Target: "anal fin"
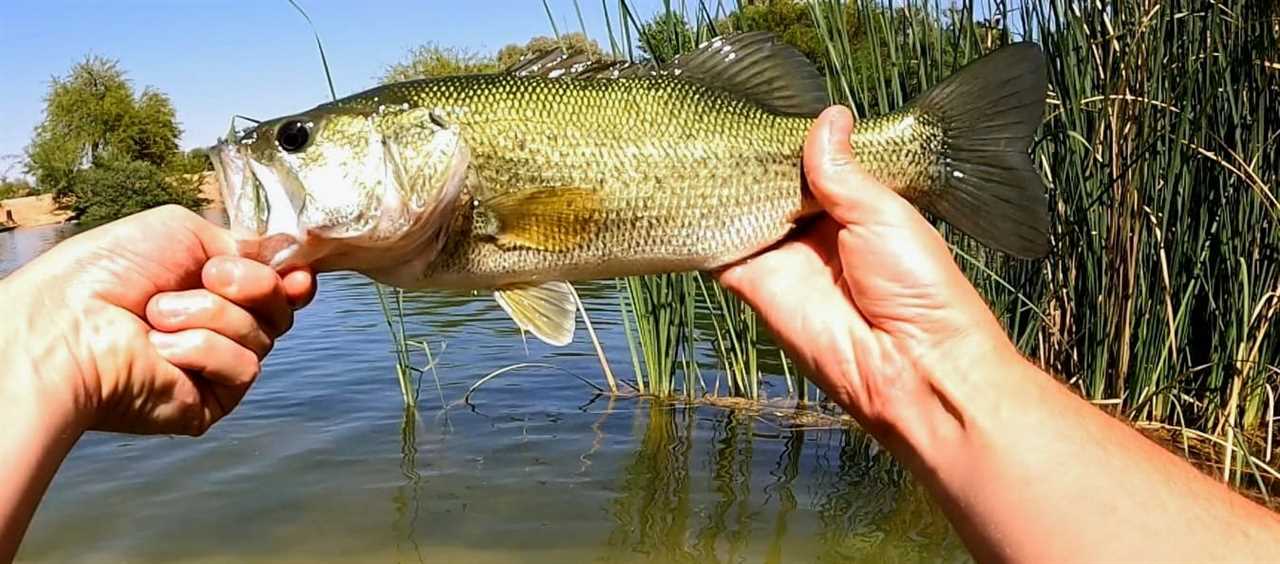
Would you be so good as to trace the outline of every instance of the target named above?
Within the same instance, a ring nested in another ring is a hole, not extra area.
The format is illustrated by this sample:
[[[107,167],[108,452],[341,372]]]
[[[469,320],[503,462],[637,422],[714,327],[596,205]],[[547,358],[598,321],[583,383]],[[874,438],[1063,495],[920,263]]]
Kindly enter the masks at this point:
[[[494,291],[495,299],[521,329],[530,332],[539,339],[554,346],[565,346],[573,340],[576,324],[577,298],[571,285],[564,281],[553,281],[536,285],[518,286],[499,288]]]

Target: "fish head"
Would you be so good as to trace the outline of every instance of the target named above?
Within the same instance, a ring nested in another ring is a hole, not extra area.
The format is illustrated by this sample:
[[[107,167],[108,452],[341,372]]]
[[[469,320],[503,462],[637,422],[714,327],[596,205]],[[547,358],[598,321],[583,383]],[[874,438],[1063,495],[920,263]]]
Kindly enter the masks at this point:
[[[240,241],[241,254],[281,269],[306,265],[318,271],[355,270],[371,275],[394,268],[403,276],[406,268],[426,265],[438,253],[467,172],[469,154],[459,129],[431,110],[402,108],[368,110],[327,105],[302,113],[265,121],[248,130],[231,134],[210,150],[232,229]]]

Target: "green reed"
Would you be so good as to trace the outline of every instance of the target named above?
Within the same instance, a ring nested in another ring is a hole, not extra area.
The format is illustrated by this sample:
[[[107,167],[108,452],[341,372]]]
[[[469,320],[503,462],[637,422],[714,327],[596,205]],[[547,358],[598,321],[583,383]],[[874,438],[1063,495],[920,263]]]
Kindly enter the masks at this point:
[[[754,312],[718,285],[697,274],[687,273],[626,278],[628,304],[622,304],[629,348],[634,352],[637,388],[642,393],[663,397],[680,396],[691,398],[706,394],[759,399],[762,374],[757,358],[764,345],[757,330]],[[607,2],[602,3],[610,44],[618,55],[625,51],[632,60],[648,64],[666,63],[664,55],[675,55],[690,50],[721,32],[716,16],[726,12],[722,1],[710,6],[705,2],[681,2],[678,6],[667,0],[653,19],[643,21],[626,0],[618,0],[616,10],[611,10]],[[695,326],[700,319],[710,322],[709,340],[722,368],[712,384],[705,383],[698,362],[704,352]],[[642,60],[636,54],[642,51],[649,55]]]
[[[1172,428],[1217,445],[1223,479],[1274,482],[1280,474],[1265,465],[1274,450],[1275,395],[1280,385],[1280,337],[1271,326],[1280,308],[1280,206],[1275,191],[1280,163],[1280,136],[1270,124],[1280,123],[1280,20],[1271,4],[1238,0],[1215,2],[1142,0],[1100,4],[1076,0],[940,1],[811,0],[807,5],[826,51],[820,63],[834,98],[864,117],[892,111],[974,58],[1011,41],[1030,40],[1042,44],[1049,62],[1049,103],[1033,156],[1051,190],[1053,254],[1041,261],[1019,261],[993,253],[941,224],[959,263],[987,299],[1018,347],[1089,399],[1143,425]],[[733,299],[712,283],[700,282],[700,300],[671,305],[695,309],[696,319],[711,322],[707,341],[720,361],[727,394],[757,398],[762,373],[751,361],[774,353]],[[647,41],[680,35],[648,33],[623,0],[616,28]],[[636,280],[629,282],[631,298],[647,300],[646,311],[673,294]],[[731,31],[731,19],[693,19],[698,30]],[[676,380],[675,363],[667,362],[645,378]],[[637,317],[630,323],[660,325],[686,316]],[[793,397],[807,396],[808,386],[788,385]]]
[[[826,51],[819,64],[829,78],[833,98],[865,116],[891,111],[973,58],[1012,40],[1034,40],[1043,46],[1050,64],[1048,109],[1033,151],[1051,191],[1054,253],[1040,261],[1016,261],[991,252],[940,225],[952,243],[957,260],[984,295],[1021,349],[1091,400],[1141,424],[1170,427],[1215,446],[1223,479],[1239,484],[1249,479],[1264,487],[1280,477],[1271,467],[1276,390],[1280,387],[1280,333],[1270,326],[1280,310],[1280,208],[1276,194],[1280,137],[1269,124],[1280,123],[1280,26],[1275,7],[1267,2],[1164,0],[1094,3],[1081,0],[941,1],[810,0],[807,5]],[[713,394],[724,394],[756,398],[762,395],[761,360],[777,355],[750,311],[713,282],[693,274],[627,278],[620,300],[638,390],[658,396]],[[727,15],[745,6],[686,2],[664,4],[666,33],[655,33],[625,0],[602,0],[612,52],[639,60],[644,53],[678,53],[717,33],[736,31]],[[394,341],[407,404],[413,375],[401,316],[380,296]],[[782,357],[789,395],[807,401],[811,389]],[[709,386],[699,371],[699,355],[710,350],[722,366]],[[695,40],[686,41],[673,14],[684,16]],[[652,44],[665,38],[677,42],[673,49]]]
[[[1223,478],[1238,481],[1260,473],[1239,434],[1269,436],[1277,376],[1278,335],[1271,327],[1280,306],[1280,209],[1274,193],[1280,161],[1274,125],[1280,117],[1276,8],[1245,0],[1214,2],[1140,0],[1100,3],[1067,0],[963,3],[959,4],[817,0],[811,7],[832,55],[827,68],[845,89],[843,99],[864,116],[892,110],[970,59],[1012,40],[1034,40],[1044,47],[1049,63],[1049,107],[1033,153],[1052,191],[1054,253],[1043,261],[1015,261],[992,253],[950,232],[957,258],[1023,350],[1089,398],[1134,420],[1221,436]],[[848,57],[849,19],[857,21],[856,36],[874,56],[868,61]]]

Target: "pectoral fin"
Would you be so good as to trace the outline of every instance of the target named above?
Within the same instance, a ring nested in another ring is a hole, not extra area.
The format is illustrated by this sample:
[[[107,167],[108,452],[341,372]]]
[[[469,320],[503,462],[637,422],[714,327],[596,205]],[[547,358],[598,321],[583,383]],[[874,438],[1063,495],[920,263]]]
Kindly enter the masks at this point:
[[[544,342],[556,346],[564,346],[571,342],[575,331],[577,298],[570,284],[564,281],[555,281],[531,286],[517,286],[496,289],[494,295],[499,305],[504,309],[520,328],[531,333]]]
[[[499,246],[505,248],[522,247],[561,253],[576,248],[596,235],[604,219],[601,200],[597,191],[591,189],[570,187],[545,187],[517,191],[491,196],[477,203],[474,226],[478,234],[493,237]]]

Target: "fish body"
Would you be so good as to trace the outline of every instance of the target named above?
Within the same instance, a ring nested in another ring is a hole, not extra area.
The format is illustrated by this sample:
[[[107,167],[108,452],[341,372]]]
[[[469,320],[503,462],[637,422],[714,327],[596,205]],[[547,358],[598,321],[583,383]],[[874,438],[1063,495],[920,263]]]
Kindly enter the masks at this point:
[[[470,173],[443,249],[416,281],[404,281],[415,287],[488,288],[547,280],[584,280],[646,273],[709,269],[740,259],[781,239],[806,212],[799,172],[800,154],[811,118],[777,115],[741,99],[669,75],[594,81],[492,75],[438,79],[402,85],[406,96],[441,104],[444,120],[460,127],[470,150]],[[516,221],[528,224],[509,237],[506,233]],[[563,100],[558,104],[529,104],[528,100]]]
[[[506,73],[439,78],[386,85],[297,114],[269,121],[219,147],[215,157],[233,223],[248,231],[249,249],[280,267],[304,262],[320,270],[352,269],[401,288],[491,289],[520,326],[557,345],[572,337],[572,281],[651,273],[712,269],[741,260],[776,243],[819,208],[805,195],[800,162],[806,132],[827,101],[824,81],[800,55],[768,34],[756,33],[715,40],[661,70],[551,56],[534,59]],[[1045,88],[1042,55],[1033,45],[1014,45],[970,65],[900,111],[861,122],[850,139],[858,164],[895,191],[991,246],[1019,256],[1044,254],[1048,201],[1026,151],[1043,111]]]

